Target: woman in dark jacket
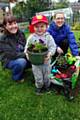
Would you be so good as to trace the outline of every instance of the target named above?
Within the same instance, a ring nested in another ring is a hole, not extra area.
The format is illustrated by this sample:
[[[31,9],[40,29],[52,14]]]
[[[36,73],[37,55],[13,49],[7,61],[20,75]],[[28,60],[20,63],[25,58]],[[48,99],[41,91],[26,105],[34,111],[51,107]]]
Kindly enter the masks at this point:
[[[48,31],[52,36],[54,38],[55,42],[57,45],[57,53],[65,53],[63,54],[67,53],[68,48],[69,46],[72,54],[72,55],[77,56],[79,55],[78,47],[76,43],[75,37],[73,33],[70,29],[69,25],[66,24],[65,21],[64,13],[63,12],[59,12],[55,14],[54,17],[54,22],[53,20],[48,29]]]
[[[0,38],[0,59],[4,67],[12,70],[12,78],[13,80],[22,82],[24,80],[23,77],[25,68],[29,68],[27,67],[31,66],[29,61],[27,60],[25,56],[24,49],[26,41],[24,34],[19,30],[15,17],[11,15],[7,16],[5,16],[3,21],[4,33]]]

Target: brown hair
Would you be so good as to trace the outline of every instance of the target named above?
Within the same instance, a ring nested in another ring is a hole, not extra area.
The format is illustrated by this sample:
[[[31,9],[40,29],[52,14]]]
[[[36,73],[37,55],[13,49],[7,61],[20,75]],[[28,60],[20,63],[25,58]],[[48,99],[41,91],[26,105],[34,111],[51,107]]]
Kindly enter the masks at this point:
[[[16,19],[14,16],[10,15],[6,15],[5,17],[4,15],[3,24],[4,27],[7,23],[7,22],[11,23],[17,20]]]
[[[5,15],[3,21],[3,23],[4,33],[7,34],[9,33],[7,29],[5,27],[7,23],[11,23],[17,20],[16,19],[16,18],[10,14],[11,15]]]

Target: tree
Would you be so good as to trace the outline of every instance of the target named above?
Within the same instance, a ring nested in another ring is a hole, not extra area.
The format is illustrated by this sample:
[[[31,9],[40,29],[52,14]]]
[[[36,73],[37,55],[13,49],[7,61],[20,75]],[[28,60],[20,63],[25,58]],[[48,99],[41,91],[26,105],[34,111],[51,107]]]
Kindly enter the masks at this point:
[[[27,3],[22,2],[18,3],[17,3],[16,7],[13,8],[13,14],[16,15],[17,18],[22,18],[26,17],[28,19],[35,15],[37,12],[46,11],[44,10],[49,10],[49,5],[50,1],[48,0],[43,0],[45,1],[41,0],[27,0]]]
[[[67,8],[69,6],[69,2],[66,0],[59,0],[59,2],[55,4],[54,8],[56,9],[63,8]]]
[[[49,4],[49,0],[43,0],[45,1],[41,0],[29,0],[27,1],[28,11],[30,12],[27,12],[31,15],[29,16],[33,16],[35,13],[47,10],[50,8],[48,8]]]
[[[16,18],[20,19],[24,19],[27,18],[26,12],[27,8],[26,4],[23,2],[19,2],[21,3],[17,3],[15,7],[14,7],[12,11],[13,11],[13,13],[16,17]]]

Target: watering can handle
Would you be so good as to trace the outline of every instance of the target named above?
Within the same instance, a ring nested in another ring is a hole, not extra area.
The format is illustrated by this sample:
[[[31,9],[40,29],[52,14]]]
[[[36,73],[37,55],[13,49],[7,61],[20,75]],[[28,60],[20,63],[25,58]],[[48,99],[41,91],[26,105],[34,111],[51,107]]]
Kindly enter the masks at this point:
[[[54,62],[53,60],[53,64],[52,62],[51,67],[54,66],[54,65],[61,55],[62,54],[58,54],[58,55],[55,60]]]

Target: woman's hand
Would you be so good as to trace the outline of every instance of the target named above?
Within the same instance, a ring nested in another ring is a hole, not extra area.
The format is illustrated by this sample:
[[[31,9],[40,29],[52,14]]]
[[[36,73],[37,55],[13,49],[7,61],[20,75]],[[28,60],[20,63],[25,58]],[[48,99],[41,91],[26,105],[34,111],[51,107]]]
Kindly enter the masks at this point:
[[[57,53],[61,54],[65,52],[59,47],[57,47]]]
[[[80,56],[76,56],[76,59],[80,60]]]

